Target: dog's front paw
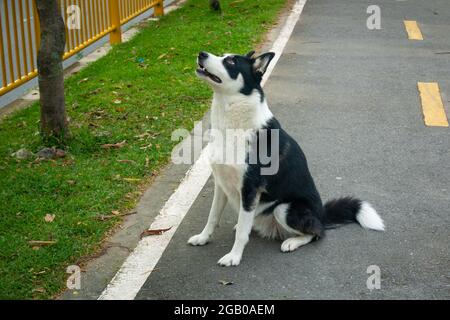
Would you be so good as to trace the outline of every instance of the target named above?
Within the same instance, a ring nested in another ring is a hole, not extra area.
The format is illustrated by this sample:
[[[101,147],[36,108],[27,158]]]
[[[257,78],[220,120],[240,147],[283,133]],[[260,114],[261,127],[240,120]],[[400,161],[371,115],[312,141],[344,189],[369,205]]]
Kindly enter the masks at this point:
[[[209,240],[209,236],[207,236],[202,234],[198,234],[193,236],[188,240],[188,243],[194,246],[201,246],[207,244]]]
[[[219,265],[224,266],[235,266],[239,265],[240,261],[242,256],[240,255],[235,254],[231,252],[221,258],[218,262]]]

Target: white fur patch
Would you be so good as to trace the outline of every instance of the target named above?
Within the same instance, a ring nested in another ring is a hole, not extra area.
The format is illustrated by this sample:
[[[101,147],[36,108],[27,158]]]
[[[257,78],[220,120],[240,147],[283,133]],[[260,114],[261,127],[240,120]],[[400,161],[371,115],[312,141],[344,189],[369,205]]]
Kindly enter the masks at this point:
[[[359,211],[356,216],[356,220],[358,221],[363,228],[381,231],[384,231],[385,229],[384,223],[382,219],[371,205],[370,203],[364,201],[363,203],[362,201],[361,207]]]
[[[283,240],[287,238],[292,235],[292,234],[282,227],[277,221],[273,214],[261,214],[256,216],[254,221],[253,230],[257,232],[262,238],[277,240]]]

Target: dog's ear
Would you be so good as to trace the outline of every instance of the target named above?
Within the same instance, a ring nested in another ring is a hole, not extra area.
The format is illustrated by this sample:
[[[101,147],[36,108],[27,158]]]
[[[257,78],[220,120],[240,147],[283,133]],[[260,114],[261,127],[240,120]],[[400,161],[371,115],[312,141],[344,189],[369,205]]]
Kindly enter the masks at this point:
[[[253,68],[255,72],[256,73],[261,75],[262,77],[266,71],[268,66],[275,55],[276,54],[272,52],[268,52],[261,55],[254,59]]]
[[[245,57],[250,58],[252,58],[253,54],[254,56],[255,51],[253,50],[249,52],[245,55]]]

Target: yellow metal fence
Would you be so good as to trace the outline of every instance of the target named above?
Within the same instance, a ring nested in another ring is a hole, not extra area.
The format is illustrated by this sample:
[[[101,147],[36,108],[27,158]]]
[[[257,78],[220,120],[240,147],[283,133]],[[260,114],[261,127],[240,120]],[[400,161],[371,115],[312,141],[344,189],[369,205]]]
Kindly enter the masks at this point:
[[[156,16],[163,16],[163,0],[60,0],[61,13],[66,25],[66,46],[63,58],[67,59],[106,35],[110,33],[110,43],[119,43],[121,39],[121,26],[137,16],[152,8]],[[36,57],[40,42],[40,30],[35,0],[0,0],[0,96],[25,83],[37,75]]]

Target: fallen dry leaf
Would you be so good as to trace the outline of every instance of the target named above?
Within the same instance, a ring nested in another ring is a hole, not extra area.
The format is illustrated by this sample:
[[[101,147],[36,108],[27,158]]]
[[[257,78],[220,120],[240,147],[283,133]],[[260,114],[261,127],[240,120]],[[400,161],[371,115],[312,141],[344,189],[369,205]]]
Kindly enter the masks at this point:
[[[234,284],[232,283],[234,282],[223,280],[219,280],[219,283],[225,286],[230,285]]]
[[[78,81],[78,84],[80,84],[88,81],[90,79],[88,78],[83,78],[82,80]]]
[[[112,144],[106,144],[102,145],[102,148],[106,149],[115,148],[121,148],[126,144],[126,140],[122,140],[124,141]]]
[[[145,138],[149,136],[151,136],[151,134],[147,132],[143,133],[139,135],[136,135],[135,137],[140,139]]]
[[[116,210],[111,211],[112,214],[116,216],[119,216],[120,214],[120,212]]]
[[[129,215],[135,214],[138,212],[136,211],[132,211],[125,213],[121,213],[118,211],[112,211],[116,213],[114,213],[110,215],[106,215],[94,216],[93,218],[97,220],[103,221],[118,217],[128,216]]]
[[[117,162],[122,163],[130,163],[135,164],[136,162],[132,160],[124,159],[120,159],[122,160],[117,160]]]
[[[143,237],[155,235],[160,235],[166,232],[172,228],[173,227],[168,227],[170,228],[162,229],[153,229],[145,230],[141,233],[140,237],[142,238]]]
[[[157,60],[158,58],[158,60],[163,58],[168,54],[165,53],[164,54],[160,54],[162,55],[158,56]]]
[[[131,182],[137,182],[142,180],[139,178],[123,178],[124,181]]]
[[[45,222],[53,222],[55,218],[55,214],[46,214],[44,218]]]
[[[82,94],[81,96],[86,98],[87,97],[98,94],[100,91],[101,93],[101,88],[96,88],[98,89],[95,89],[89,92]],[[78,107],[78,105],[74,106],[75,105],[71,105],[74,107]]]
[[[28,244],[34,246],[42,246],[51,245],[56,243],[56,241],[51,241],[53,240],[47,241],[36,240],[35,240],[28,241]]]

